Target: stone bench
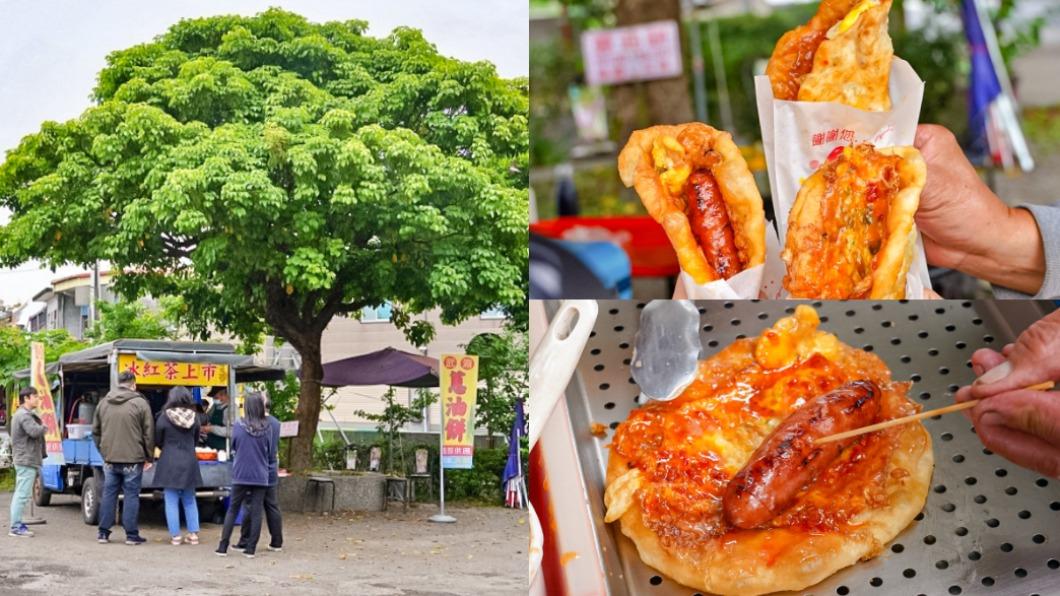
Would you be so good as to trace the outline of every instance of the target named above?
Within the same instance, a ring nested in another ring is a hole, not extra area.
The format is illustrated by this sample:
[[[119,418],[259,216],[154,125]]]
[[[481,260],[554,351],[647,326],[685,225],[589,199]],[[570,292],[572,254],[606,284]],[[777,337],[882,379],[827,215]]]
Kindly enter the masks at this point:
[[[386,475],[370,472],[350,473],[328,472],[317,472],[312,475],[327,476],[333,479],[335,494],[335,510],[354,511],[380,511],[384,509],[386,494]],[[325,487],[321,490],[306,490],[308,476],[288,476],[279,478],[278,497],[282,511],[298,512],[303,511],[307,513],[328,511],[331,505],[331,488]]]

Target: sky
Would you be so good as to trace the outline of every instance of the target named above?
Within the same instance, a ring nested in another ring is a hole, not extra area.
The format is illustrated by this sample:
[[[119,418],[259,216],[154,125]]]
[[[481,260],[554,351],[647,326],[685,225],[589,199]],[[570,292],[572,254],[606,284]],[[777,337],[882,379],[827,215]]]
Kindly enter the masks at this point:
[[[529,59],[527,0],[271,0],[193,0],[144,2],[140,0],[39,0],[31,2],[0,0],[0,122],[0,153],[13,149],[24,135],[37,131],[44,120],[62,121],[76,117],[90,105],[89,96],[108,53],[152,40],[182,18],[234,13],[252,16],[274,5],[298,13],[314,22],[359,19],[369,22],[368,35],[383,37],[398,25],[420,28],[441,54],[468,61],[490,60],[504,77],[527,76]],[[28,264],[13,270],[0,270],[0,301],[8,303],[25,301],[56,277],[76,268],[50,272]],[[6,222],[8,214],[0,212],[0,223]]]

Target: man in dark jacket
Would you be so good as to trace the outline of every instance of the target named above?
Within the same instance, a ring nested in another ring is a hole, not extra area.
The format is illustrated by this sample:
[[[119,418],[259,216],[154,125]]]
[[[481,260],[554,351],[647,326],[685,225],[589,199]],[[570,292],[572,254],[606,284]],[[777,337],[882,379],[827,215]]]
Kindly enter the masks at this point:
[[[42,465],[42,457],[45,452],[45,440],[46,428],[33,411],[41,404],[41,399],[36,389],[28,386],[19,393],[19,407],[13,417],[11,434],[13,459],[16,472],[16,482],[10,508],[10,526],[9,535],[16,537],[32,537],[33,533],[22,522],[22,512],[31,494],[33,485]]]
[[[126,534],[125,544],[137,545],[147,541],[139,535],[138,523],[139,497],[143,471],[150,469],[154,450],[153,419],[149,403],[145,397],[136,391],[135,374],[126,370],[118,375],[118,387],[112,390],[102,399],[95,412],[92,433],[104,462],[105,479],[99,518],[98,543],[109,543],[110,529],[114,522],[119,487],[124,495],[122,525]]]
[[[267,417],[273,446],[273,451],[276,455],[269,464],[269,484],[264,497],[264,513],[270,536],[269,551],[278,552],[282,551],[283,538],[282,533],[282,518],[278,500],[278,457],[281,422],[270,413]],[[244,515],[238,543],[232,549],[241,552],[245,550],[248,539],[249,525],[249,515]],[[266,410],[271,410],[271,399],[264,394]]]

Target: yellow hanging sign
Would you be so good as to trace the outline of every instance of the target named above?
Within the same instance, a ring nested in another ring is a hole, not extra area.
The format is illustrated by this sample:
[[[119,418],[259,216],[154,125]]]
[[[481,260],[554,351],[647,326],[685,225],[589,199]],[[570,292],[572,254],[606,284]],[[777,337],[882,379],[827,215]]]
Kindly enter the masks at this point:
[[[119,354],[118,361],[119,372],[130,371],[136,376],[137,385],[196,386],[202,387],[211,386],[227,386],[229,377],[229,366],[224,364],[144,361],[137,358],[132,354]]]

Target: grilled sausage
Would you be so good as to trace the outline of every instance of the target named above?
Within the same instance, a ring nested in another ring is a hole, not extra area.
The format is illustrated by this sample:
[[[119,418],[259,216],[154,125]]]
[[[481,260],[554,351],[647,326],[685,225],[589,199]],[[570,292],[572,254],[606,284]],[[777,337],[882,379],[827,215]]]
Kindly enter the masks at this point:
[[[756,450],[742,470],[729,482],[722,500],[726,519],[733,526],[746,529],[757,527],[772,519],[792,505],[799,491],[830,465],[843,449],[858,438],[815,445],[816,439],[870,424],[879,415],[881,390],[871,381],[853,381],[808,402],[785,419]]]
[[[686,198],[692,231],[701,247],[708,262],[721,278],[726,279],[737,273],[742,269],[735,243],[733,230],[724,201],[717,183],[711,173],[706,170],[697,170],[689,176],[689,182],[686,189]]]

